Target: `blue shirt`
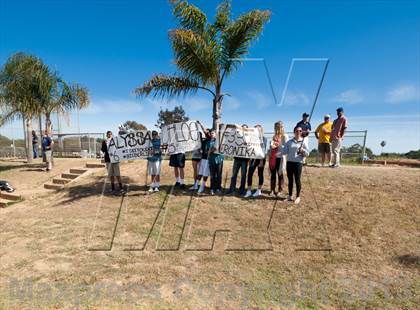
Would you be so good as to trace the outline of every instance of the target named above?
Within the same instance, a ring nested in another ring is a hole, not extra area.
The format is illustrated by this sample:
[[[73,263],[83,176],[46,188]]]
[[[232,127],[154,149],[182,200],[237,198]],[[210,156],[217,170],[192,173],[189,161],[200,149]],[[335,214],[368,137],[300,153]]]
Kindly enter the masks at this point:
[[[153,162],[160,161],[161,159],[161,141],[158,137],[158,139],[152,139],[152,151],[153,155],[149,157],[148,156],[148,160]]]
[[[45,137],[42,137],[42,150],[45,151],[49,150],[51,149],[51,145],[52,141],[51,137],[47,136],[43,136]]]
[[[308,122],[304,122],[303,120],[299,122],[298,122],[296,126],[296,127],[300,127],[302,130],[303,131],[302,136],[304,137],[308,136],[309,133],[304,133],[304,132],[309,131],[311,131],[311,124]]]
[[[220,154],[218,154],[213,151],[214,152],[209,152],[208,156],[208,160],[210,165],[214,165],[222,163],[224,159],[224,155]],[[208,141],[208,148],[209,150],[215,147],[216,141],[216,139],[212,139]]]

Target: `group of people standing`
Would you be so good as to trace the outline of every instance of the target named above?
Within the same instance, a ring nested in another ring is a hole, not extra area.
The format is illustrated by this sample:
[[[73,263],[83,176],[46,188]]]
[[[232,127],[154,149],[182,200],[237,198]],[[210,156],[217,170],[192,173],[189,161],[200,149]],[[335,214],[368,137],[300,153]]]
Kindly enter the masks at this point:
[[[287,200],[296,204],[300,204],[301,182],[302,167],[309,152],[309,143],[308,138],[311,128],[308,114],[304,113],[301,121],[297,123],[293,131],[293,138],[288,138],[283,122],[279,121],[274,124],[274,134],[269,144],[263,133],[261,125],[256,125],[261,135],[265,157],[260,159],[254,159],[234,157],[229,187],[226,194],[231,195],[238,194],[244,198],[259,197],[262,193],[262,187],[264,183],[264,171],[267,160],[270,173],[270,195],[277,196],[283,191],[285,174],[288,180],[288,191]],[[201,148],[193,151],[191,155],[194,183],[189,189],[200,194],[205,191],[207,182],[210,176],[210,195],[222,194],[222,176],[224,156],[216,152],[216,132],[212,129],[207,129],[198,122],[202,129]],[[325,115],[324,122],[317,127],[315,135],[318,140],[318,149],[321,155],[323,167],[326,161],[333,167],[339,167],[340,148],[347,124],[343,109],[338,107],[337,112],[338,118],[332,123],[329,115]],[[152,148],[147,165],[148,173],[151,177],[149,192],[158,192],[160,185],[160,174],[162,162],[162,147],[158,132],[152,130]],[[186,159],[185,153],[170,154],[169,166],[173,168],[176,181],[174,188],[186,189],[184,179],[185,175],[184,171]],[[107,140],[103,142],[102,149],[105,155],[105,160],[107,164],[108,174],[111,179],[112,191],[115,191],[114,182],[115,176],[119,183],[120,191],[124,191],[121,181],[119,169],[119,163],[111,163],[107,149],[108,142],[112,137],[112,132],[107,131]],[[258,174],[258,185],[253,192],[253,177],[256,170]],[[241,172],[240,186],[237,190],[237,182],[239,171]],[[293,199],[293,190],[296,185],[296,195]],[[243,128],[248,128],[244,123]],[[331,163],[331,153],[333,154]]]

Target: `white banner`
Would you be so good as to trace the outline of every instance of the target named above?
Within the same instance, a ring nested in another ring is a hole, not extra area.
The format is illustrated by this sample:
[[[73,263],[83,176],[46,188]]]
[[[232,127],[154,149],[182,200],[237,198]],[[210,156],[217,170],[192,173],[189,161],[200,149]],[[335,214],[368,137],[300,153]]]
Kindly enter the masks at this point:
[[[242,126],[233,124],[221,124],[216,141],[216,145],[217,153],[228,156],[246,158],[255,158],[260,159],[265,157],[265,148],[262,131],[258,128],[243,128]]]
[[[149,157],[153,149],[151,141],[151,131],[138,131],[116,136],[112,138],[109,142],[108,147],[108,152],[112,163],[127,160],[145,159],[145,158]]]
[[[197,121],[188,121],[184,122],[181,122],[168,125],[162,127],[161,140],[162,146],[169,155],[173,154],[182,153],[193,151],[199,149],[201,146],[201,137],[200,132],[203,134],[201,126],[199,125]]]

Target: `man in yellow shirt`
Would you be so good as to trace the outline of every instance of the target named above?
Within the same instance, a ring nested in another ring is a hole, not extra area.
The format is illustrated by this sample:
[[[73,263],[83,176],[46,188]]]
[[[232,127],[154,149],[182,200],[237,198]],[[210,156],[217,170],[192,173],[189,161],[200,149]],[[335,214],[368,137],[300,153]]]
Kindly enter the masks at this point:
[[[315,132],[315,135],[318,140],[318,151],[321,155],[321,162],[322,166],[325,166],[325,161],[326,159],[329,166],[331,159],[331,148],[330,137],[332,129],[332,123],[330,120],[330,114],[329,116],[328,114],[324,116],[324,122],[320,124],[317,128]]]

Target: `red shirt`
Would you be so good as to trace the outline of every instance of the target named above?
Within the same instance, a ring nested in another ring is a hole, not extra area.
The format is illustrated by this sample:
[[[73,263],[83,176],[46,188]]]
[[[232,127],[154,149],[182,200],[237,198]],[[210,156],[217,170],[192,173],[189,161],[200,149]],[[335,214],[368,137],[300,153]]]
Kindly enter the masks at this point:
[[[344,133],[344,131],[347,127],[347,119],[343,116],[340,117],[334,120],[332,127],[331,138],[331,140],[338,140],[338,139],[343,137]]]

